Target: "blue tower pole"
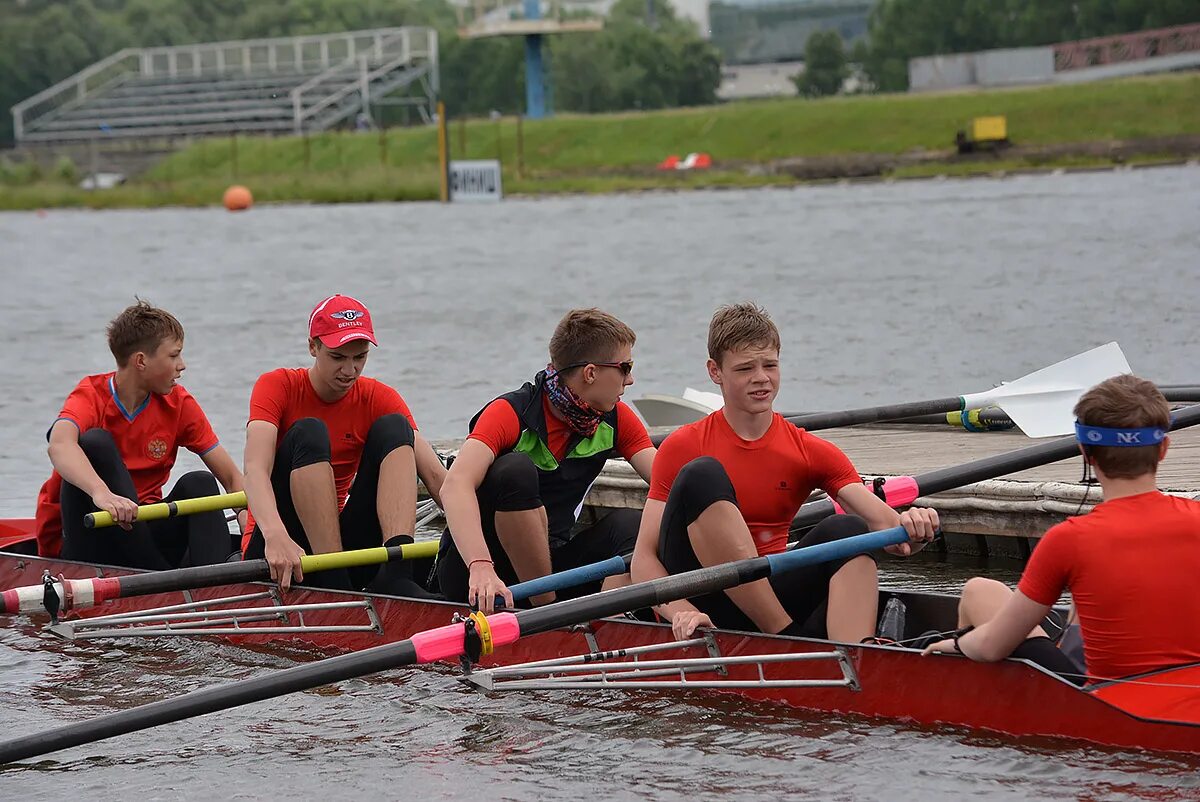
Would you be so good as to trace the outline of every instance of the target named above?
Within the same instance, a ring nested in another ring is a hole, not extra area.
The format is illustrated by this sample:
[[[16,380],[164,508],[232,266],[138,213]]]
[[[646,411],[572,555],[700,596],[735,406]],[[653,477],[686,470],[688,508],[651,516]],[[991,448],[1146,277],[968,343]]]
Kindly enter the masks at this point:
[[[546,115],[544,72],[542,53],[542,34],[525,36],[527,118],[540,119]],[[540,19],[540,0],[524,0],[523,4],[525,19],[530,20]]]

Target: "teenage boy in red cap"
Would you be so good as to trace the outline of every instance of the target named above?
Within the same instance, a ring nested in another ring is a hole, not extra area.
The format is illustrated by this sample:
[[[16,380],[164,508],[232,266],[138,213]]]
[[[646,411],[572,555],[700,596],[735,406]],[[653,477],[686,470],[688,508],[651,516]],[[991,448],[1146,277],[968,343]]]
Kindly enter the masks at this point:
[[[420,434],[407,404],[396,390],[381,382],[361,375],[371,346],[377,345],[369,312],[357,299],[335,294],[317,304],[309,318],[309,351],[315,360],[310,368],[278,368],[259,377],[252,391],[244,459],[247,497],[252,518],[242,546],[245,559],[267,558],[273,578],[286,590],[293,581],[304,581],[299,559],[304,555],[412,542],[416,511],[416,480],[419,475],[433,499],[438,502],[445,469],[429,443]],[[361,588],[370,582],[377,569],[330,571],[318,575],[316,582],[326,587]]]
[[[70,394],[48,434],[53,474],[40,490],[36,517],[39,555],[146,569],[162,569],[222,562],[229,556],[231,542],[223,510],[147,522],[136,521],[137,505],[159,502],[181,446],[199,455],[209,471],[191,471],[180,478],[165,501],[216,495],[218,480],[229,493],[242,489],[242,474],[218,440],[197,401],[177,381],[186,367],[182,357],[184,331],[178,320],[169,313],[140,300],[112,320],[107,329],[108,344],[117,364],[117,370],[83,378]],[[85,514],[101,510],[111,513],[119,526],[86,530],[83,524]]]

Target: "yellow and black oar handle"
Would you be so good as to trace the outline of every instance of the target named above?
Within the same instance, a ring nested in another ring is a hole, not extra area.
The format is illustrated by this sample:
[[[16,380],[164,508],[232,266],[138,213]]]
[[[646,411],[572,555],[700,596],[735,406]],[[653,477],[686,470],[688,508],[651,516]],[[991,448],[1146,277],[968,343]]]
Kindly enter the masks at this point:
[[[227,509],[238,509],[247,507],[245,492],[239,492],[138,506],[136,520],[145,521],[161,519]],[[84,515],[84,524],[85,528],[99,528],[111,526],[116,523],[111,513],[104,511]]]
[[[57,612],[93,606],[111,599],[257,581],[267,581],[270,577],[270,567],[264,558],[244,561],[88,579],[50,580],[49,593],[58,597]],[[302,556],[301,567],[305,575],[329,570],[381,564],[391,561],[436,556],[439,544],[437,540],[393,546]],[[41,584],[0,591],[0,615],[47,610],[47,588]]]

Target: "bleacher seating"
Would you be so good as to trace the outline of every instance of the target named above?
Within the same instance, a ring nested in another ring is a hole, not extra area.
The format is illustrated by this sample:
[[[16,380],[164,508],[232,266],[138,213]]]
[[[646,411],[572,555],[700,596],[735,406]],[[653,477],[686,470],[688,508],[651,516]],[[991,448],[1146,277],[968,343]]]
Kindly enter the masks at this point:
[[[299,133],[323,130],[352,118],[369,103],[421,81],[430,103],[437,86],[436,33],[427,29],[390,29],[337,35],[124,51],[13,108],[19,142],[65,142],[101,139],[221,135],[241,133]]]

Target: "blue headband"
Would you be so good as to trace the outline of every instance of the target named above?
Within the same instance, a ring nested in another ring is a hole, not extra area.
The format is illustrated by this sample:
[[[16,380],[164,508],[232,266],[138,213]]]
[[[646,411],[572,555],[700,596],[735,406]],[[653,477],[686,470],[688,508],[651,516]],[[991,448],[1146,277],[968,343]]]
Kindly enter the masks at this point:
[[[1161,427],[1134,428],[1130,429],[1089,426],[1076,421],[1075,426],[1077,439],[1082,445],[1128,447],[1140,447],[1156,445],[1162,442],[1167,436],[1166,430]]]

